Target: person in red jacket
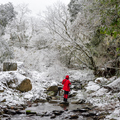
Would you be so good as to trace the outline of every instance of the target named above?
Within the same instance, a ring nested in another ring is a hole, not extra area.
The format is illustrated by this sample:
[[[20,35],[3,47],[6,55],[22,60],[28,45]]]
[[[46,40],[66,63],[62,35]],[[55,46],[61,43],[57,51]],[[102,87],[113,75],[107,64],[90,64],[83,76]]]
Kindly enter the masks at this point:
[[[72,84],[71,83],[69,80],[69,76],[67,74],[65,78],[62,82],[62,83],[64,86],[63,87],[64,93],[64,97],[63,101],[66,102],[67,102],[68,96],[69,91],[70,93],[70,86],[68,86]]]

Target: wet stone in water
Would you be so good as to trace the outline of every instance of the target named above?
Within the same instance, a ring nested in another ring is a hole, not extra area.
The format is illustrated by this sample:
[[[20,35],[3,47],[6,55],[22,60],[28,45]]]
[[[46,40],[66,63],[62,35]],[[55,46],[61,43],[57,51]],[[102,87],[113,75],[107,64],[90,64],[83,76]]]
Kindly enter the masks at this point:
[[[80,117],[77,115],[72,115],[71,114],[70,119],[76,119]]]

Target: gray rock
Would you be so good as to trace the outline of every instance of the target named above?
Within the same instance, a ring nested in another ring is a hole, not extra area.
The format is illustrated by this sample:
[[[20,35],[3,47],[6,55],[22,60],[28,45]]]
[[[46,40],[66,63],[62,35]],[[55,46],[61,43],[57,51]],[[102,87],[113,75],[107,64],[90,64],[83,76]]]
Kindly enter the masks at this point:
[[[56,115],[54,114],[52,114],[50,118],[52,119],[56,118]]]
[[[50,91],[51,91],[55,93],[51,96],[53,96],[57,95],[58,91],[58,86],[51,86],[47,88],[48,93]]]

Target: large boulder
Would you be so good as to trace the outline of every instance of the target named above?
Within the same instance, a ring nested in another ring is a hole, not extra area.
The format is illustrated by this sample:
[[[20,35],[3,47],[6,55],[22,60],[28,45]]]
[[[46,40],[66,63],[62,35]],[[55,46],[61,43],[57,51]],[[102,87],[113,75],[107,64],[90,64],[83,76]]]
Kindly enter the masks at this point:
[[[92,81],[90,81],[87,86],[86,88],[85,86],[86,92],[91,93],[96,91],[100,89],[100,85],[99,85]]]
[[[31,90],[32,89],[32,85],[30,80],[26,78],[27,79],[25,79],[15,88],[18,90],[22,92],[27,92]]]
[[[12,71],[8,72],[7,71],[5,72],[1,72],[0,75],[0,81],[3,81],[0,83],[4,85],[1,85],[4,87],[2,88],[1,89],[1,90],[8,87],[12,89],[16,89],[22,92],[27,92],[31,90],[32,89],[32,85],[30,79],[16,71]]]
[[[51,96],[53,96],[57,95],[58,91],[58,86],[51,86],[47,88],[48,93],[50,93],[51,90],[54,94]]]
[[[3,65],[3,71],[13,71],[17,70],[17,63],[8,62],[4,62]]]
[[[111,83],[107,85],[103,86],[105,88],[113,92],[120,92],[120,76],[119,78],[115,80]]]

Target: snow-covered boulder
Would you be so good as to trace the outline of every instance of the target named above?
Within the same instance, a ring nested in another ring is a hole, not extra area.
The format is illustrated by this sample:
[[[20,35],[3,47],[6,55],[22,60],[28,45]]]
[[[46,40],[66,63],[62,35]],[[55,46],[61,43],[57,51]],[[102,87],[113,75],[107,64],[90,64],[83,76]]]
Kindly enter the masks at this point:
[[[90,81],[87,86],[86,88],[85,86],[86,92],[90,92],[88,93],[93,92],[94,92],[98,90],[99,88],[100,90],[100,86],[92,81]]]
[[[24,63],[22,62],[15,62],[17,63],[17,67],[20,68],[24,67]]]
[[[78,90],[76,96],[74,96],[74,97],[71,101],[72,104],[82,104],[86,102],[87,98],[86,93],[82,92],[84,91]],[[72,92],[72,91],[71,90],[71,92]],[[73,92],[74,92],[74,91],[73,90]]]
[[[108,84],[112,82],[117,79],[117,76],[114,76],[108,79]]]
[[[103,86],[103,87],[112,91],[113,92],[120,92],[120,76],[119,78],[115,80],[111,83],[105,86]]]
[[[95,82],[96,83],[102,85],[106,84],[108,81],[107,79],[103,77],[100,77],[96,79]]]
[[[30,79],[23,75],[22,75],[16,71],[12,72],[12,71],[8,72],[1,72],[0,75],[0,80],[1,86],[5,85],[6,87],[19,90],[19,91],[24,92],[30,91],[32,89],[32,85]]]
[[[100,96],[107,95],[105,94],[109,91],[108,90],[104,88],[100,88],[99,90],[91,94],[93,96]]]

